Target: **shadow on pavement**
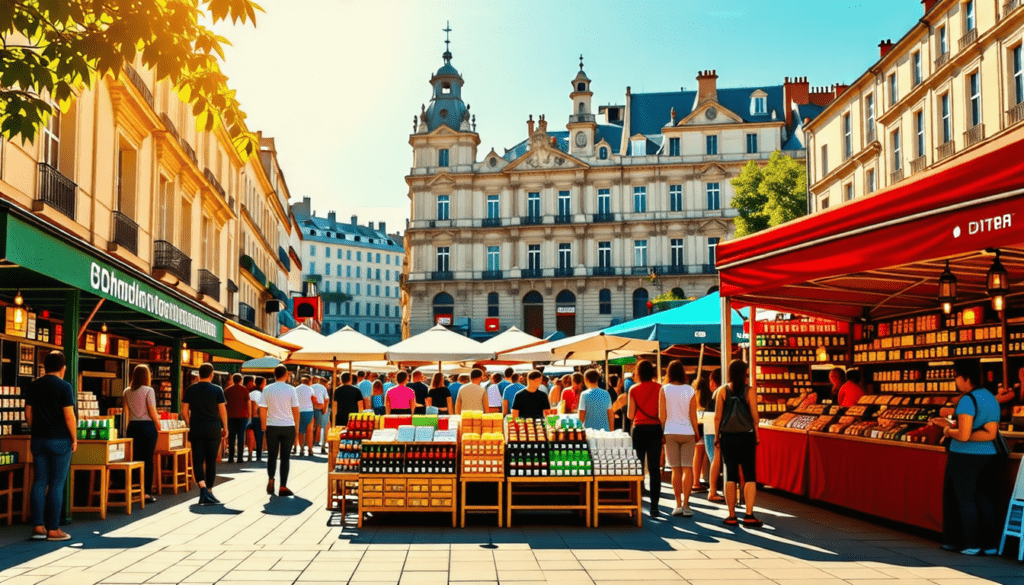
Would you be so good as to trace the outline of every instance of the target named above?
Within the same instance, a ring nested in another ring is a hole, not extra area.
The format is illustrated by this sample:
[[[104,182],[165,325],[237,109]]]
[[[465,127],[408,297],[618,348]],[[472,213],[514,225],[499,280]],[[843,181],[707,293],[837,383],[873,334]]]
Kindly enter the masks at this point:
[[[269,501],[264,506],[263,513],[271,515],[290,516],[298,515],[312,505],[312,502],[298,496],[286,497],[271,496]]]
[[[156,540],[151,538],[109,537],[85,532],[79,533],[71,532],[73,540],[56,542],[42,541],[35,541],[28,538],[29,533],[26,529],[26,538],[23,542],[19,542],[3,547],[3,553],[0,557],[0,570],[8,569],[40,556],[69,547],[82,550],[119,549],[129,549],[145,545]]]
[[[214,505],[202,506],[198,504],[194,504],[189,507],[190,512],[197,515],[233,515],[242,514],[241,510],[232,509],[222,505]]]

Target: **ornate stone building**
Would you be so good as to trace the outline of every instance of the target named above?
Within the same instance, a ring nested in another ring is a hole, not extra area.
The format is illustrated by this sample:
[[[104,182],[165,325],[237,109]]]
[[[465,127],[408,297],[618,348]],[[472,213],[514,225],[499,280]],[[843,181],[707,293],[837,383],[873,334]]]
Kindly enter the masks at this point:
[[[411,208],[406,249],[409,254],[405,285],[408,296],[409,333],[416,334],[440,322],[475,337],[486,337],[514,325],[537,336],[558,330],[570,335],[590,331],[646,314],[648,301],[678,286],[688,296],[702,296],[717,285],[714,256],[716,244],[734,233],[731,181],[749,161],[765,163],[776,149],[803,162],[802,120],[815,116],[835,92],[809,90],[805,77],[776,86],[718,89],[714,70],[699,73],[697,90],[635,94],[627,87],[624,104],[593,108],[591,82],[581,65],[571,84],[565,130],[554,130],[544,116],[526,121],[527,139],[502,153],[492,150],[479,157],[475,118],[461,96],[464,82],[446,50],[443,65],[431,78],[432,97],[415,120],[412,136],[413,165],[407,178]]]

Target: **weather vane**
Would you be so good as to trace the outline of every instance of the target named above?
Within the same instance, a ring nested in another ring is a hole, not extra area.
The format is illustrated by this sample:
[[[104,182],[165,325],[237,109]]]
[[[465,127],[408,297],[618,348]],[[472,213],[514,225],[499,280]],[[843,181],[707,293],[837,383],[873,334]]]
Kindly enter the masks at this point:
[[[579,58],[580,62],[579,66],[581,71],[582,71],[584,67],[583,60],[583,55],[581,54]]]

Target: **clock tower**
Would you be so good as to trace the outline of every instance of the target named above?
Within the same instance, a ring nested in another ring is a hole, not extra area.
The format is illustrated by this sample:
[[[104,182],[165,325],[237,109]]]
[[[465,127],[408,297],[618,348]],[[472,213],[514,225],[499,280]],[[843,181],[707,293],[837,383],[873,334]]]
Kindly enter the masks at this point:
[[[591,108],[591,101],[593,94],[590,88],[591,81],[583,70],[583,57],[581,54],[579,66],[580,70],[572,82],[572,91],[569,96],[572,102],[573,110],[568,123],[570,154],[578,158],[594,157],[594,143],[596,131],[596,120]]]

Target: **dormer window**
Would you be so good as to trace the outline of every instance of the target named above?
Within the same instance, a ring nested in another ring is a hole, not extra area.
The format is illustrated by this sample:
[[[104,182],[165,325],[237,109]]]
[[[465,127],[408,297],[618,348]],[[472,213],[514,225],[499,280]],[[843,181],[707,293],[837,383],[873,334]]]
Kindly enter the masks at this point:
[[[763,115],[767,114],[766,97],[756,95],[751,98],[751,113],[754,115]]]
[[[585,105],[582,101],[578,105],[578,113],[581,114],[585,114]]]
[[[646,139],[636,139],[631,141],[632,151],[632,156],[646,156]]]
[[[608,159],[608,151],[607,147],[601,147],[599,150],[599,159],[604,160]]]

